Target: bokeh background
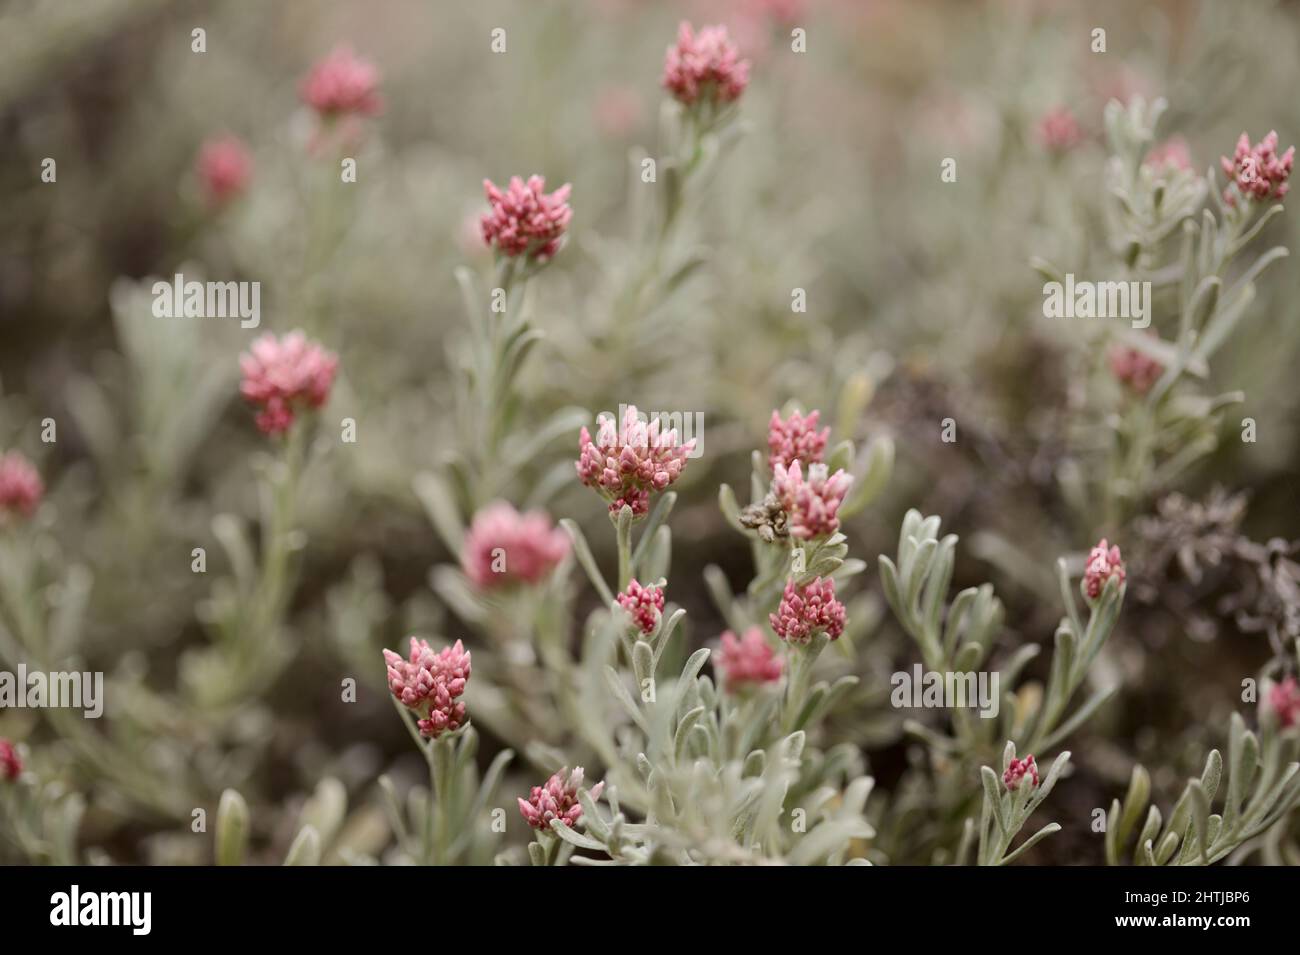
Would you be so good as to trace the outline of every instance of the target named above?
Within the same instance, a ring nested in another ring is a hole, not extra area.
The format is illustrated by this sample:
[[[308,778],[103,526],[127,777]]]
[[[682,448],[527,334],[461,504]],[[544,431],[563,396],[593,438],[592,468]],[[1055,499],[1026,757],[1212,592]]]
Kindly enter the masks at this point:
[[[453,269],[489,275],[491,256],[474,237],[484,180],[536,173],[573,186],[571,240],[534,287],[534,321],[547,335],[516,382],[523,420],[543,421],[565,407],[703,412],[705,451],[680,481],[671,596],[689,611],[688,644],[707,645],[724,627],[702,580],[715,563],[739,591],[750,574],[748,547],[717,511],[717,484],[743,485],[773,407],[821,408],[837,439],[893,436],[898,460],[887,492],[846,527],[852,554],[872,564],[856,596],[863,691],[841,721],[887,794],[917,757],[884,701],[888,673],[916,658],[876,596],[875,555],[892,552],[907,507],[938,515],[964,540],[955,586],[992,580],[1009,609],[1004,644],[1049,639],[1059,614],[1051,562],[1113,533],[1147,587],[1135,588],[1105,663],[1125,688],[1073,746],[1080,771],[1055,799],[1066,830],[1031,853],[1031,862],[1096,861],[1087,814],[1121,792],[1134,759],[1151,767],[1158,792],[1175,795],[1273,648],[1234,613],[1253,593],[1249,568],[1228,568],[1196,583],[1154,557],[1173,532],[1133,522],[1113,528],[1062,499],[1059,470],[1088,464],[1070,425],[1112,413],[1119,396],[1083,375],[1096,342],[1073,325],[1044,319],[1035,255],[1082,272],[1105,260],[1102,110],[1108,99],[1167,98],[1161,133],[1182,135],[1199,170],[1217,164],[1242,131],[1300,137],[1300,103],[1294,95],[1300,7],[1293,3],[719,0],[715,2],[208,2],[7,0],[0,8],[0,443],[35,459],[49,488],[38,532],[52,571],[36,583],[54,608],[79,602],[76,624],[57,631],[63,657],[111,674],[108,715],[73,740],[33,712],[0,712],[0,734],[27,740],[36,767],[86,799],[79,839],[95,859],[207,862],[211,847],[189,831],[190,806],[212,806],[224,787],[240,788],[255,809],[255,850],[278,860],[305,797],[325,775],[341,779],[355,805],[349,839],[378,856],[387,837],[372,795],[378,772],[419,775],[418,759],[386,700],[380,650],[411,634],[475,640],[431,579],[430,568],[454,561],[412,485],[462,444],[449,363],[466,321]],[[187,654],[208,644],[215,580],[228,572],[213,518],[258,522],[257,463],[268,447],[237,393],[238,357],[256,333],[303,328],[341,355],[341,378],[322,420],[356,419],[359,439],[316,458],[299,511],[306,542],[288,618],[295,656],[272,683],[213,720],[180,707]],[[1222,533],[1260,542],[1297,539],[1298,272],[1284,263],[1261,280],[1257,302],[1211,370],[1215,390],[1247,392],[1214,454],[1172,489],[1199,500],[1218,484],[1250,501]],[[662,57],[680,19],[725,23],[753,66],[740,117],[745,133],[686,203],[684,238],[700,261],[670,294],[630,310],[620,297],[643,252],[645,189],[635,163],[659,148]],[[336,163],[313,156],[297,85],[312,63],[341,42],[379,67],[385,107],[357,144],[358,182],[340,187]],[[567,475],[578,438],[566,432],[514,466],[498,494],[577,520],[607,562],[610,538],[602,505]],[[150,276],[261,281],[262,329],[219,320],[154,320]],[[202,142],[226,131],[250,144],[254,172],[246,195],[218,212],[202,203],[193,167]],[[1076,116],[1085,138],[1066,154],[1048,152],[1034,132],[1043,114],[1063,106]],[[1300,219],[1290,212],[1268,227],[1270,243],[1295,246]],[[521,793],[539,773],[520,762],[503,791]],[[596,602],[579,574],[568,595],[579,612]],[[339,705],[339,681],[350,676],[362,687],[357,704]],[[101,757],[131,751],[130,781]],[[807,53],[789,51],[791,24],[807,29]],[[1259,440],[1243,444],[1236,420],[1255,418]],[[208,548],[208,574],[190,571],[194,546]],[[504,744],[483,721],[484,759]],[[958,420],[958,442],[940,441],[942,418]],[[1107,29],[1107,52],[1090,52],[1092,28]],[[940,162],[957,159],[957,183],[940,182]],[[807,290],[807,313],[791,312],[791,289]],[[40,181],[44,158],[57,159],[57,183]],[[490,52],[490,32],[505,29],[507,52]],[[57,421],[57,442],[40,441],[42,419]],[[193,28],[206,30],[206,53],[191,51]]]

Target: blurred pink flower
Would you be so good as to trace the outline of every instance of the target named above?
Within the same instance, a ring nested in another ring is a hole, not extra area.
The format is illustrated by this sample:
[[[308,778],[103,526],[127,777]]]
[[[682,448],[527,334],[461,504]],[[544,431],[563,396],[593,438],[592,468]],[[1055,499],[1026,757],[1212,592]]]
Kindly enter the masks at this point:
[[[44,485],[36,468],[17,450],[0,455],[0,516],[13,515],[28,519],[36,510],[44,494]]]
[[[245,399],[262,407],[257,416],[257,425],[264,433],[273,435],[287,431],[294,423],[296,412],[302,408],[319,408],[327,401],[337,369],[337,356],[311,341],[301,331],[294,331],[280,339],[270,332],[260,336],[240,359],[243,377],[240,390]]]
[[[577,795],[584,782],[584,772],[582,767],[575,767],[571,772],[565,767],[550,777],[544,785],[533,787],[529,799],[518,798],[519,809],[526,822],[534,829],[550,831],[552,820],[559,819],[571,829],[582,819],[583,811]],[[595,801],[602,794],[604,785],[603,781],[589,789],[590,797]]]
[[[796,460],[806,465],[822,462],[830,431],[829,427],[817,432],[820,412],[815,410],[805,417],[794,411],[787,420],[782,420],[778,411],[774,410],[769,422],[768,442],[769,450],[769,466],[774,472],[781,467],[787,467]]]
[[[404,659],[396,652],[385,649],[383,653],[386,662],[389,688],[398,702],[420,714],[417,723],[422,736],[435,739],[444,732],[460,728],[466,722],[466,707],[458,699],[463,693],[471,673],[471,656],[459,641],[435,654],[426,641],[411,637],[409,659]]]
[[[196,168],[205,198],[211,206],[220,206],[236,198],[244,192],[252,175],[252,159],[248,147],[237,137],[227,133],[205,141],[200,150],[196,162]]]
[[[625,591],[616,595],[616,601],[629,615],[634,623],[641,632],[648,635],[654,632],[660,621],[665,604],[665,598],[662,588],[652,585],[642,586],[634,577],[629,583]]]
[[[642,109],[641,99],[636,90],[625,86],[610,86],[602,90],[597,97],[593,111],[597,127],[605,137],[617,139],[627,136],[636,126],[641,119]]]
[[[1039,785],[1040,779],[1034,756],[1030,754],[1021,759],[1012,759],[1003,775],[1003,782],[1007,789],[1014,792],[1018,789],[1021,780],[1028,777],[1032,788]]]
[[[1129,387],[1139,395],[1145,395],[1164,372],[1164,365],[1145,351],[1129,346],[1115,344],[1108,350],[1108,362],[1112,375],[1121,383]]]
[[[382,102],[377,90],[380,80],[378,71],[374,65],[355,56],[350,47],[343,45],[336,48],[312,68],[300,87],[301,100],[323,117],[330,118],[346,115],[376,115],[382,108]]]
[[[516,176],[511,178],[506,190],[501,190],[489,180],[484,180],[485,195],[492,208],[490,212],[482,215],[480,221],[483,240],[504,256],[524,256],[544,262],[555,254],[572,218],[572,211],[567,201],[571,192],[571,184],[565,184],[550,194],[544,193],[545,179],[535,174],[525,182]]]
[[[741,96],[748,83],[749,62],[740,59],[736,46],[730,41],[725,26],[704,27],[696,35],[690,23],[682,21],[679,26],[677,43],[667,49],[661,85],[677,100],[688,107],[702,101],[723,104],[733,102]]]
[[[1283,727],[1291,727],[1300,723],[1300,685],[1295,677],[1291,676],[1271,687],[1268,698],[1269,707],[1276,713],[1280,722]]]
[[[15,746],[8,739],[0,738],[0,778],[11,782],[17,780],[23,771],[23,764]]]
[[[1187,142],[1181,137],[1175,136],[1157,145],[1150,150],[1145,159],[1144,164],[1156,171],[1172,170],[1179,171],[1191,171],[1193,167],[1190,151]]]
[[[1276,131],[1270,131],[1264,139],[1252,147],[1248,134],[1243,132],[1238,141],[1233,158],[1221,157],[1221,165],[1224,172],[1235,185],[1239,194],[1248,198],[1261,201],[1284,198],[1289,189],[1289,178],[1294,162],[1294,145],[1281,155],[1277,155],[1278,137]],[[1230,186],[1224,193],[1225,202],[1235,204],[1236,198]]]
[[[838,530],[840,524],[837,513],[854,479],[840,468],[832,475],[828,475],[828,466],[821,463],[809,465],[807,481],[803,477],[800,462],[796,460],[787,468],[777,467],[774,473],[772,488],[786,515],[789,532],[793,537],[806,540],[830,536]]]
[[[1122,585],[1127,577],[1119,546],[1110,546],[1104,537],[1091,551],[1086,564],[1083,582],[1083,592],[1088,599],[1094,601],[1099,598],[1108,580],[1113,577]]]
[[[648,423],[642,422],[635,406],[629,406],[618,430],[609,416],[600,418],[596,442],[592,441],[587,427],[580,431],[580,456],[575,465],[581,483],[596,490],[608,501],[610,513],[618,513],[626,503],[638,517],[648,513],[650,493],[664,490],[678,479],[695,445],[695,439],[679,445],[676,429],[661,432],[659,417]]]
[[[784,661],[775,652],[758,627],[748,629],[740,639],[730,629],[722,634],[720,650],[715,651],[714,664],[722,676],[726,690],[731,693],[750,685],[758,685],[780,681]]]
[[[1082,142],[1083,136],[1079,125],[1073,113],[1067,107],[1057,107],[1045,113],[1040,119],[1036,131],[1040,144],[1049,151],[1055,153],[1064,153],[1076,147]]]
[[[818,577],[800,589],[792,578],[787,581],[777,612],[769,615],[769,621],[780,638],[790,643],[806,644],[818,633],[825,632],[833,641],[843,633],[846,620],[845,606],[835,599],[833,579]]]
[[[497,501],[475,514],[462,549],[462,566],[466,575],[477,588],[484,590],[520,582],[534,584],[544,579],[569,552],[569,538],[562,530],[553,527],[549,518],[543,511],[531,511],[522,515],[509,503]]]

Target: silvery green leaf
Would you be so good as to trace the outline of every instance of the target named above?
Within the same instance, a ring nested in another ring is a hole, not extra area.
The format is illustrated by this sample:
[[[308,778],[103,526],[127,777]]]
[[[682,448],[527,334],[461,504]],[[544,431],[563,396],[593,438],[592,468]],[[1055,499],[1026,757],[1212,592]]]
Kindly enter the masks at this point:
[[[412,488],[423,506],[431,523],[452,554],[459,555],[463,544],[465,529],[451,492],[440,477],[430,472],[419,472],[412,478]]]
[[[559,520],[560,525],[568,534],[574,545],[574,553],[606,607],[614,604],[614,596],[606,583],[586,541],[585,536],[578,525],[569,518]]]
[[[310,825],[305,825],[299,832],[288,850],[284,862],[284,866],[314,866],[320,864],[321,850],[321,839],[315,828]]]
[[[246,802],[238,792],[232,789],[225,789],[220,798],[216,823],[215,839],[216,847],[215,856],[217,865],[226,866],[234,866],[243,864],[250,832],[249,810]]]

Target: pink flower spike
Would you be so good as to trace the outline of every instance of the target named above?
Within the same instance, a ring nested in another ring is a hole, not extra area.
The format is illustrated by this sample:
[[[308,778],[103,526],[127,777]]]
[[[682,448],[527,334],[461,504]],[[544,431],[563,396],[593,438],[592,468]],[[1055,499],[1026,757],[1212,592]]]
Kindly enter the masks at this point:
[[[752,687],[779,681],[783,670],[783,660],[775,652],[758,627],[748,629],[740,639],[730,629],[721,635],[721,645],[714,655],[714,665],[721,675],[726,691],[733,693]]]
[[[1269,708],[1276,714],[1281,725],[1286,728],[1300,724],[1300,685],[1295,677],[1291,676],[1279,683],[1273,685],[1270,689],[1268,699]]]
[[[1115,379],[1139,395],[1146,395],[1164,372],[1164,365],[1146,352],[1130,346],[1115,345],[1108,351],[1108,362],[1111,372]]]
[[[787,468],[777,467],[774,474],[772,488],[786,515],[789,532],[795,538],[806,540],[828,537],[837,531],[840,524],[837,513],[854,479],[841,469],[829,476],[826,464],[810,464],[807,481],[803,477],[799,461],[795,461]]]
[[[817,633],[826,633],[832,641],[843,633],[846,621],[845,606],[835,599],[833,579],[818,577],[800,589],[792,578],[787,581],[777,612],[769,615],[769,621],[779,637],[791,644],[808,644]]]
[[[785,421],[775,409],[769,421],[768,439],[769,455],[769,467],[774,471],[779,467],[787,467],[796,460],[802,462],[805,466],[822,462],[830,431],[829,427],[817,431],[820,413],[817,409],[805,417],[795,411]]]
[[[384,650],[389,688],[398,701],[418,714],[417,725],[422,735],[428,738],[436,738],[444,732],[459,729],[466,721],[466,707],[458,698],[463,694],[471,673],[471,656],[459,641],[437,653],[433,652],[427,642],[411,636],[409,657],[404,659],[394,651]]]
[[[227,134],[207,140],[202,146],[196,161],[197,174],[206,200],[211,207],[219,207],[240,196],[246,189],[252,174],[252,159],[247,146],[237,137]]]
[[[1016,791],[1022,779],[1028,777],[1031,787],[1038,787],[1040,779],[1034,756],[1030,754],[1022,759],[1012,759],[1003,775],[1003,781],[1008,791]]]
[[[22,773],[24,767],[16,748],[9,740],[0,737],[0,779],[12,782],[17,780]]]
[[[38,472],[25,456],[16,450],[0,455],[0,521],[11,515],[22,519],[30,518],[36,511],[44,495],[44,485]]]
[[[374,65],[355,56],[348,46],[339,46],[315,65],[300,85],[301,100],[323,117],[330,118],[348,115],[370,116],[379,113],[383,106],[378,92],[379,74]]]
[[[1086,564],[1082,587],[1085,597],[1090,601],[1096,601],[1100,596],[1108,580],[1113,577],[1122,586],[1126,578],[1126,572],[1122,562],[1120,548],[1116,546],[1110,546],[1106,539],[1102,539],[1091,551]]]
[[[626,610],[635,626],[646,635],[653,633],[658,626],[665,606],[665,598],[662,588],[652,585],[643,586],[634,578],[629,583],[625,591],[616,596],[616,600],[622,608]]]
[[[1250,200],[1263,201],[1283,198],[1289,190],[1289,177],[1293,167],[1295,150],[1292,145],[1282,156],[1277,155],[1278,137],[1276,131],[1270,131],[1264,139],[1252,146],[1248,135],[1244,131],[1240,136],[1232,159],[1221,157],[1221,167],[1231,181],[1224,193],[1225,203],[1235,205],[1238,194]],[[1231,187],[1236,184],[1236,195]]]
[[[696,444],[695,439],[679,445],[676,429],[661,431],[659,418],[648,423],[642,422],[635,406],[628,406],[621,426],[617,430],[609,416],[600,419],[596,441],[584,426],[580,433],[580,456],[575,465],[581,483],[596,490],[609,504],[610,514],[617,514],[624,505],[630,506],[636,518],[648,514],[651,493],[666,489],[677,480]]]
[[[280,434],[292,427],[298,410],[319,408],[327,401],[338,366],[338,357],[306,338],[302,332],[294,331],[280,339],[268,332],[255,340],[247,353],[241,355],[240,362],[243,375],[240,390],[245,399],[260,407],[256,420],[260,430],[269,435]]]
[[[549,194],[544,191],[545,179],[534,174],[525,182],[516,176],[511,178],[505,190],[500,189],[489,180],[484,179],[484,191],[492,210],[481,216],[480,223],[483,240],[500,254],[510,257],[526,256],[539,262],[545,262],[555,254],[572,218],[572,210],[568,203],[572,185],[566,184]]]
[[[1036,131],[1039,142],[1049,152],[1060,154],[1070,151],[1079,145],[1083,139],[1083,134],[1073,113],[1067,107],[1056,107],[1043,115],[1039,121]]]
[[[682,21],[679,26],[677,43],[667,49],[661,85],[677,100],[688,108],[698,103],[726,104],[736,101],[746,89],[749,77],[749,62],[740,58],[737,48],[730,40],[724,26],[703,27],[697,35],[689,22]]]
[[[528,800],[521,798],[517,799],[521,814],[530,827],[539,830],[550,831],[552,820],[558,819],[572,829],[582,819],[583,811],[577,792],[583,786],[584,772],[582,767],[576,767],[571,772],[565,767],[550,777],[544,785],[533,787]],[[604,784],[603,780],[588,790],[592,799],[597,800],[603,791]]]
[[[569,553],[570,543],[567,534],[552,525],[549,517],[543,511],[531,511],[522,515],[509,503],[497,501],[475,514],[464,543],[461,557],[464,573],[479,590],[487,590],[519,583],[535,584],[546,578]]]

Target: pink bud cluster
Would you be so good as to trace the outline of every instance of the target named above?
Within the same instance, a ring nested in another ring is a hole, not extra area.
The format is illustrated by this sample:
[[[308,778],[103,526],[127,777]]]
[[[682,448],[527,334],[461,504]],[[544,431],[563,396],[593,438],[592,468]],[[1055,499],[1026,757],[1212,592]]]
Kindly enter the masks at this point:
[[[10,515],[27,518],[35,512],[44,494],[44,485],[35,467],[17,450],[0,455],[0,518]]]
[[[616,601],[629,615],[634,623],[641,632],[648,635],[654,632],[661,619],[665,604],[663,588],[652,585],[643,586],[634,578],[629,583],[625,591],[616,595]]]
[[[1152,148],[1144,160],[1146,166],[1157,172],[1169,170],[1180,171],[1191,171],[1193,167],[1190,151],[1187,143],[1183,138],[1175,136]]]
[[[473,519],[462,549],[462,566],[466,575],[477,588],[485,590],[517,583],[535,584],[544,579],[569,554],[570,544],[567,534],[552,525],[549,517],[543,511],[532,511],[521,515],[509,502],[497,501],[478,512]]]
[[[0,779],[12,782],[18,779],[23,770],[23,764],[15,746],[8,739],[0,738]]]
[[[542,262],[549,260],[558,250],[573,214],[567,201],[571,192],[571,184],[565,184],[548,195],[544,190],[545,179],[534,174],[526,182],[513,176],[504,191],[485,178],[483,183],[486,197],[492,208],[479,219],[484,243],[495,248],[499,254],[512,257],[523,256]]]
[[[521,814],[530,827],[539,830],[550,831],[552,820],[558,819],[572,829],[582,818],[583,810],[578,798],[578,790],[583,786],[584,772],[582,767],[576,767],[571,772],[565,767],[550,777],[544,785],[532,787],[529,799],[517,798]],[[592,800],[598,799],[604,788],[603,780],[589,790]]]
[[[783,660],[775,652],[758,627],[747,630],[739,639],[730,629],[721,635],[721,645],[714,657],[715,666],[721,675],[726,689],[730,692],[742,690],[749,686],[757,686],[780,681],[783,669]]]
[[[805,417],[798,412],[793,412],[788,419],[783,420],[778,411],[773,410],[768,429],[769,466],[775,472],[778,468],[787,467],[796,461],[809,465],[822,462],[830,431],[829,427],[817,431],[820,414],[816,409]]]
[[[1300,724],[1300,685],[1295,677],[1291,676],[1271,687],[1268,698],[1269,707],[1277,716],[1283,727],[1290,727]]]
[[[844,605],[835,599],[833,579],[819,577],[800,588],[793,579],[787,581],[777,612],[769,614],[769,621],[779,637],[789,643],[808,644],[816,633],[826,633],[832,641],[839,638],[845,628],[846,614]]]
[[[1278,137],[1276,131],[1270,131],[1262,141],[1252,146],[1248,135],[1244,131],[1240,136],[1233,157],[1221,157],[1221,167],[1242,196],[1253,200],[1264,201],[1283,198],[1289,190],[1289,179],[1294,163],[1294,147],[1290,147],[1280,157],[1277,153]],[[1225,203],[1235,204],[1236,198],[1230,185],[1224,192]]]
[[[688,22],[682,21],[679,26],[677,43],[667,49],[661,85],[677,100],[688,107],[700,102],[724,104],[736,101],[746,89],[749,77],[749,62],[740,58],[738,50],[729,38],[724,26],[703,27],[697,34]]]
[[[322,116],[328,118],[350,115],[364,116],[377,114],[382,108],[382,101],[378,93],[379,73],[374,65],[355,56],[348,46],[339,46],[315,65],[300,85],[301,100]]]
[[[252,174],[252,158],[246,145],[237,137],[227,134],[207,140],[202,146],[196,161],[197,174],[205,199],[210,206],[217,207],[232,201],[244,192]]]
[[[826,537],[838,531],[840,523],[837,513],[854,479],[841,469],[830,475],[826,464],[813,464],[809,466],[808,479],[804,479],[799,461],[795,461],[787,468],[776,467],[772,488],[786,515],[789,533],[794,537],[804,540]]]
[[[1108,351],[1108,363],[1112,374],[1116,380],[1130,388],[1139,395],[1145,395],[1165,371],[1163,364],[1145,351],[1130,346],[1116,345]]]
[[[611,418],[602,416],[594,443],[586,427],[580,432],[580,456],[575,466],[582,483],[596,490],[609,502],[609,511],[616,514],[627,504],[638,518],[648,512],[651,493],[664,490],[678,479],[695,444],[695,439],[679,445],[676,429],[661,431],[658,417],[648,424],[641,421],[635,406],[628,406],[621,426],[617,430]]]
[[[299,330],[278,339],[270,332],[258,338],[240,360],[243,377],[239,390],[246,400],[261,407],[256,419],[259,430],[270,435],[283,433],[293,425],[298,411],[304,408],[319,408],[327,401],[338,366],[337,356],[311,341]]]
[[[1048,151],[1059,154],[1074,149],[1083,141],[1082,131],[1073,113],[1067,107],[1056,107],[1043,115],[1040,119],[1036,131],[1039,142]]]
[[[1126,571],[1122,562],[1120,548],[1108,545],[1107,540],[1103,538],[1091,551],[1086,564],[1082,586],[1083,592],[1088,599],[1094,601],[1099,598],[1108,580],[1113,577],[1122,585],[1126,578]]]
[[[1007,789],[1013,792],[1017,790],[1022,779],[1028,777],[1031,787],[1038,787],[1040,779],[1034,756],[1030,754],[1021,759],[1012,759],[1003,775],[1003,782]]]
[[[444,732],[459,729],[466,721],[466,707],[460,700],[471,673],[471,657],[460,640],[436,654],[426,641],[411,637],[409,659],[404,659],[394,651],[384,649],[389,688],[398,702],[420,714],[417,723],[422,736],[436,739]]]

